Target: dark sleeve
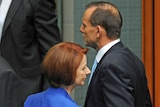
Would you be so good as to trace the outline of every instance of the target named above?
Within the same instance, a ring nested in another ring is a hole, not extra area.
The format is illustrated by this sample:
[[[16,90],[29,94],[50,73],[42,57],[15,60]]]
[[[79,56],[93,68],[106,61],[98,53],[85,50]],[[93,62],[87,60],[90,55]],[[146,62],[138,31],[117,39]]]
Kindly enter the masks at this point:
[[[13,71],[13,69],[9,63],[1,56],[0,57],[0,73],[3,72],[7,71],[5,70],[12,71]]]
[[[17,100],[15,96],[17,96],[18,89],[17,88],[17,86],[20,84],[17,84],[17,80],[18,78],[14,71],[10,65],[4,58],[0,56],[0,88],[1,86],[0,90],[1,94],[0,92],[0,99],[1,97],[0,103],[0,107],[11,107],[13,105],[18,106],[16,102],[17,102]],[[16,88],[14,88],[15,86]]]
[[[135,107],[134,102],[135,102],[134,99],[133,92],[134,90],[132,82],[129,76],[125,73],[119,68],[114,65],[110,65],[108,66],[103,68],[101,75],[101,81],[103,85],[102,84],[102,89],[104,96],[104,102],[106,106],[107,107],[120,107],[118,106],[125,107]]]
[[[38,4],[34,4],[36,5],[34,18],[36,33],[37,40],[39,44],[41,53],[42,53],[42,57],[43,57],[50,47],[60,42],[61,42],[61,38],[59,30],[57,23],[57,22],[56,5],[54,0],[39,0]]]
[[[145,107],[152,107],[152,104],[149,91],[147,87],[147,95],[145,105]]]

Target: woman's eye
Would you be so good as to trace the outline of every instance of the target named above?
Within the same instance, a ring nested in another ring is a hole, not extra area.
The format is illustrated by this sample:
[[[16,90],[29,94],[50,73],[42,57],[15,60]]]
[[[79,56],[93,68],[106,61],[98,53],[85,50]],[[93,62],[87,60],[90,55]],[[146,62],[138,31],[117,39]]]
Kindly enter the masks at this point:
[[[83,70],[85,73],[88,68],[88,66],[85,66],[83,69]]]
[[[85,70],[86,69],[86,65],[85,67],[81,70]]]

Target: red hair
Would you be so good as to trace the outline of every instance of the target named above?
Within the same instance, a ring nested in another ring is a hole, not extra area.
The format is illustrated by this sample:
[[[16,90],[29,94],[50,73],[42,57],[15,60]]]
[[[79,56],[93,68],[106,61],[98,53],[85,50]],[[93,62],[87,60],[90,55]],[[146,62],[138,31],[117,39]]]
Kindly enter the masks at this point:
[[[73,83],[75,79],[77,68],[78,68],[80,63],[82,60],[83,56],[87,53],[88,49],[81,46],[77,44],[69,42],[62,42],[58,44],[53,46],[48,52],[44,58],[42,63],[42,67],[45,75],[49,82],[51,86],[55,86],[57,87],[62,84],[65,85],[69,85],[73,84]]]

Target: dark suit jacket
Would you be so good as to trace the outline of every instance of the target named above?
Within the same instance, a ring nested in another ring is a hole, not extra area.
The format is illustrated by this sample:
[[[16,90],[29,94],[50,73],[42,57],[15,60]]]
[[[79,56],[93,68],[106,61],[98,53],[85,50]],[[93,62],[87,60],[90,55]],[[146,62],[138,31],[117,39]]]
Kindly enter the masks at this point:
[[[22,95],[15,96],[17,99],[17,103],[24,101],[27,96],[33,93],[42,91],[44,86],[45,81],[43,75],[41,74],[40,65],[41,62],[43,57],[50,47],[55,44],[61,41],[59,30],[57,26],[57,17],[55,12],[55,8],[56,6],[54,0],[12,0],[12,2],[7,15],[6,18],[3,29],[2,34],[2,36],[0,44],[0,53],[9,63],[15,71],[16,75],[19,77],[23,84],[15,84],[13,80],[12,83],[16,85],[13,87],[8,87],[16,90],[16,86],[19,85],[21,86],[21,92],[17,91],[17,93],[21,93]],[[11,107],[22,107],[22,103],[21,106],[14,106],[14,105]]]
[[[0,56],[0,87],[1,85],[0,92],[0,107],[12,107],[12,105],[16,105],[18,107],[18,106],[13,98],[16,98],[13,96],[17,96],[18,98],[17,94],[19,93],[17,92],[22,90],[18,90],[16,91],[12,88],[16,88],[18,86],[17,81],[18,77],[16,76],[15,72],[9,64],[4,58]]]
[[[149,91],[148,89],[146,76],[144,66],[137,56],[136,56],[126,47],[120,42],[115,45],[107,52],[105,54],[102,58],[97,67],[95,71],[91,80],[91,82],[88,88],[87,94],[84,107],[152,107]]]

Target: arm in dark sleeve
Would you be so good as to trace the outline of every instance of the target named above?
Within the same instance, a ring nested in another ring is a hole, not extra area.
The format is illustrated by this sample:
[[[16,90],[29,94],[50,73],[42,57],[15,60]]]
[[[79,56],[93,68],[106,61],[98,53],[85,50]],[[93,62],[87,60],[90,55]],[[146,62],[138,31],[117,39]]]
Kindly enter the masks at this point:
[[[125,107],[135,107],[134,102],[135,102],[134,99],[135,101],[133,94],[134,89],[133,88],[132,82],[129,76],[130,75],[128,75],[122,71],[117,67],[113,65],[110,65],[110,66],[103,68],[103,70],[101,76],[101,81],[103,84],[102,88],[104,96],[104,100],[106,107],[120,107],[118,106]]]
[[[61,38],[59,30],[57,23],[57,22],[56,5],[54,1],[55,0],[39,0],[39,2],[37,6],[36,5],[35,14],[35,24],[36,34],[37,40],[39,44],[40,50],[42,54],[41,56],[43,57],[50,47],[60,42],[61,42]]]

